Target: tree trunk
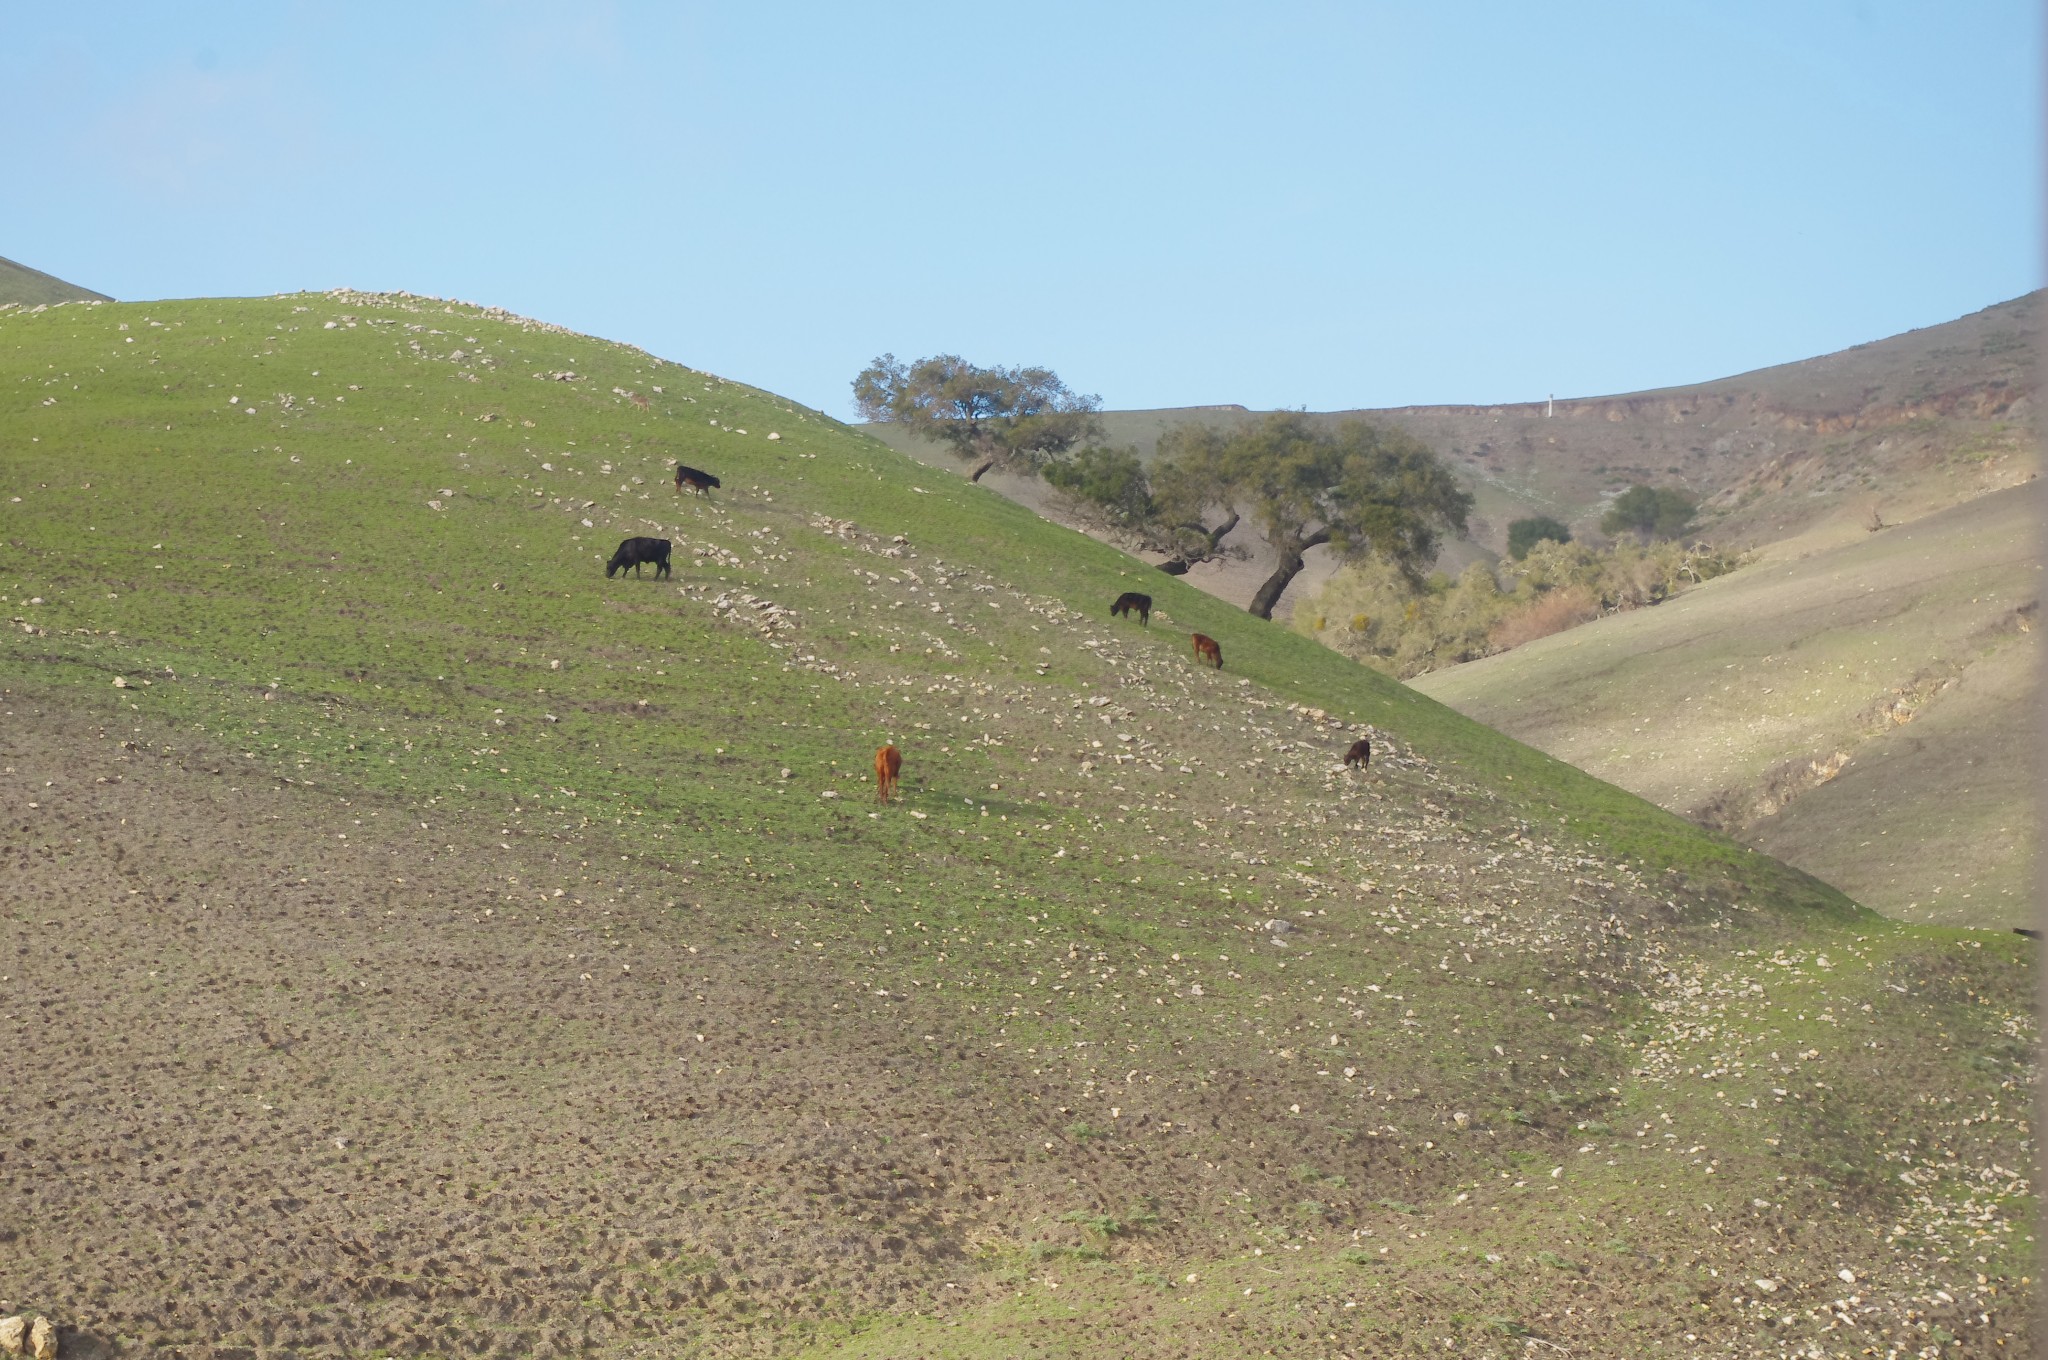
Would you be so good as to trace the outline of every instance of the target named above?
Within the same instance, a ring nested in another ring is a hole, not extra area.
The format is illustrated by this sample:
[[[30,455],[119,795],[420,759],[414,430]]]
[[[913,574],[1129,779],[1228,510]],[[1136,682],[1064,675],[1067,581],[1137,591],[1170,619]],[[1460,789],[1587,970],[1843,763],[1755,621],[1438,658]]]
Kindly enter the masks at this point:
[[[1187,541],[1168,534],[1162,544],[1154,537],[1145,544],[1155,550],[1171,554],[1167,562],[1160,564],[1160,569],[1170,575],[1185,575],[1194,563],[1211,560],[1219,553],[1221,540],[1235,528],[1241,519],[1234,509],[1219,526],[1213,529],[1201,523],[1179,523],[1166,527],[1199,535],[1205,544],[1197,551],[1182,551],[1178,545]]]
[[[970,483],[977,483],[990,470],[994,467],[996,459],[992,456],[985,456],[973,469],[970,474]]]
[[[1248,606],[1248,612],[1257,617],[1270,620],[1274,609],[1292,579],[1302,571],[1305,565],[1303,554],[1308,548],[1329,542],[1329,535],[1326,530],[1316,532],[1298,546],[1282,547],[1277,569],[1259,589]]]
[[[1301,553],[1291,552],[1282,555],[1277,569],[1261,586],[1248,606],[1248,612],[1257,617],[1270,620],[1274,609],[1289,583],[1305,566]]]

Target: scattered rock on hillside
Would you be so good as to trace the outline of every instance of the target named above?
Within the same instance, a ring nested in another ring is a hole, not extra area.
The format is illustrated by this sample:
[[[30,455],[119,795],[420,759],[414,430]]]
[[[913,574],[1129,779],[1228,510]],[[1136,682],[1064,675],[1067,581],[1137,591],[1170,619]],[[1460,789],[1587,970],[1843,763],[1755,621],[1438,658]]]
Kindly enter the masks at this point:
[[[24,1353],[24,1340],[28,1330],[28,1319],[24,1316],[12,1316],[0,1320],[0,1352],[11,1355],[18,1355]]]
[[[46,1318],[38,1316],[30,1330],[29,1341],[31,1351],[36,1360],[54,1360],[58,1353],[58,1344],[55,1326]]]

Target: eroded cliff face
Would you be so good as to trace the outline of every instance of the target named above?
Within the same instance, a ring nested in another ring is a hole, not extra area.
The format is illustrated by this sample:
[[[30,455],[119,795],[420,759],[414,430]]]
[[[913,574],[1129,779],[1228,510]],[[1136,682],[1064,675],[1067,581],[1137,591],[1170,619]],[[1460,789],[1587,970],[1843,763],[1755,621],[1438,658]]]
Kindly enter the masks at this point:
[[[2027,480],[2039,470],[2034,384],[2039,352],[2040,293],[1957,320],[1823,357],[1688,387],[1606,397],[1465,407],[1436,406],[1351,413],[1392,421],[1432,443],[1468,478],[1481,498],[1474,534],[1495,551],[1504,546],[1506,523],[1521,514],[1542,513],[1565,519],[1579,533],[1594,533],[1608,499],[1634,481],[1680,486],[1701,497],[1706,528],[1727,545],[1758,546],[1802,532],[1832,517],[1896,522]]]

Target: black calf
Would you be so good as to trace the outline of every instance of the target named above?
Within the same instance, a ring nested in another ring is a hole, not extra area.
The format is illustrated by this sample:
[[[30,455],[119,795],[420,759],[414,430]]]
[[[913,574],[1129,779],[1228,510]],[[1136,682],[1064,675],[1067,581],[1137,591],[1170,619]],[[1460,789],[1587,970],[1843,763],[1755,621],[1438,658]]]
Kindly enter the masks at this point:
[[[657,579],[668,577],[670,572],[671,541],[665,538],[631,537],[622,541],[606,568],[606,577],[610,578],[625,567],[632,567],[637,577],[641,575],[642,564],[652,564],[657,566]]]
[[[1149,626],[1149,615],[1153,604],[1151,596],[1138,592],[1125,592],[1118,597],[1112,607],[1112,616],[1127,616],[1132,612],[1136,612],[1144,625]]]
[[[716,476],[678,463],[676,471],[675,482],[679,491],[686,487],[707,495],[710,489],[721,485],[720,479]]]

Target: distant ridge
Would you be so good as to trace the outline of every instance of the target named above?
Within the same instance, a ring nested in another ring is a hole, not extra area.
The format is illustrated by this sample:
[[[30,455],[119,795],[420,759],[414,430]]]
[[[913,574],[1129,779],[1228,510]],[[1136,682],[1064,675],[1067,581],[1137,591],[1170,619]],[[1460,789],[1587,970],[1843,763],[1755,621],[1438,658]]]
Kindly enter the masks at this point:
[[[76,285],[0,256],[0,304],[31,305],[76,301],[112,301],[109,296]]]

